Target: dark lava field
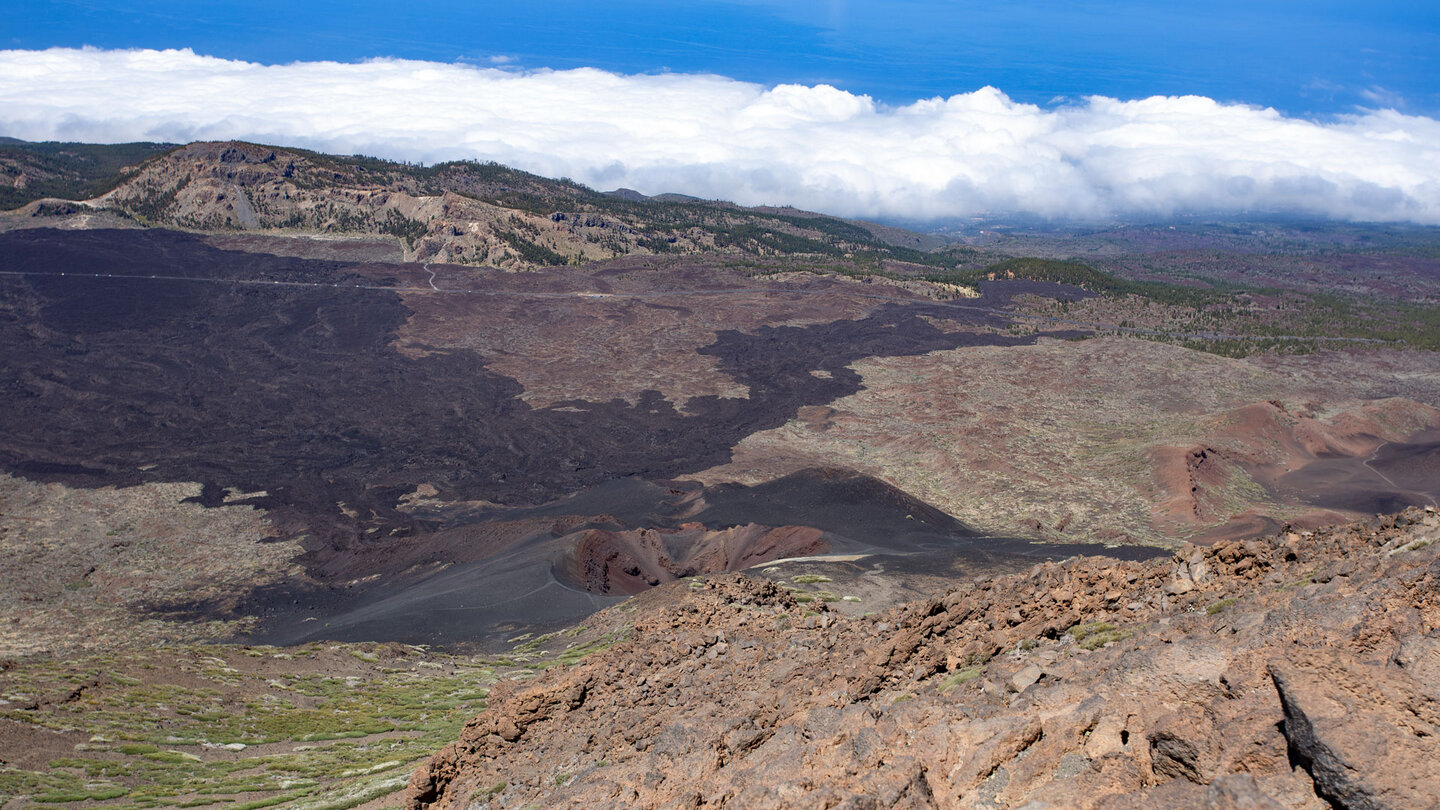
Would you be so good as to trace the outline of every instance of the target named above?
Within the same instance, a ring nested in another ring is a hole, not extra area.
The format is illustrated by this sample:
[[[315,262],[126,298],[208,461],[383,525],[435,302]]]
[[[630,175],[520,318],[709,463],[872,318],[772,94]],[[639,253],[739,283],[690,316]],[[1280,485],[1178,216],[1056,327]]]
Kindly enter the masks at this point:
[[[632,261],[528,275],[447,267],[439,287],[431,266],[317,260],[217,248],[201,236],[162,230],[32,230],[0,233],[0,344],[0,465],[13,475],[75,487],[126,486],[158,481],[201,481],[206,506],[243,503],[267,510],[280,540],[303,537],[308,582],[251,593],[235,608],[271,616],[265,637],[288,642],[316,636],[442,641],[474,639],[490,631],[572,620],[622,593],[663,580],[806,552],[879,548],[904,553],[1000,549],[950,517],[868,477],[823,470],[757,488],[672,486],[667,481],[729,462],[733,446],[749,435],[784,425],[801,409],[857,393],[861,378],[847,366],[863,358],[908,356],[961,347],[1030,345],[1037,335],[1005,335],[1007,304],[1019,291],[1081,296],[1078,289],[1018,281],[957,305],[895,290],[877,292],[849,281],[757,282],[734,270],[694,262],[664,276]],[[441,299],[473,321],[505,317],[502,332],[525,333],[532,326],[513,317],[517,306],[546,309],[551,320],[543,340],[594,344],[594,332],[566,337],[554,314],[604,309],[617,336],[662,310],[671,316],[788,294],[794,301],[787,322],[717,330],[708,346],[676,347],[749,391],[745,397],[696,396],[678,405],[653,388],[630,400],[576,398],[535,406],[522,399],[523,383],[494,370],[486,347],[456,348],[466,321],[431,323],[429,334],[448,334],[452,345],[397,348],[397,332],[417,316],[416,301]],[[751,552],[718,561],[674,547],[658,556],[645,550],[644,531],[689,532],[702,549],[724,531],[751,525],[813,531],[754,535]],[[1074,550],[1018,542],[1012,553],[1063,558]],[[214,604],[156,605],[176,617],[203,617]],[[861,301],[856,317],[823,319],[834,300]],[[402,508],[417,491],[427,493],[423,507]],[[598,494],[563,500],[598,485]],[[318,614],[335,620],[300,626]]]

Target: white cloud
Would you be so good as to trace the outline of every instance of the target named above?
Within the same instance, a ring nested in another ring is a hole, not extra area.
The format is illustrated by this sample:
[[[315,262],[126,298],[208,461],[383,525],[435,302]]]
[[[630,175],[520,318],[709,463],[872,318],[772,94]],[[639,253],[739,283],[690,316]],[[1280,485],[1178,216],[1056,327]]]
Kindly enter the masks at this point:
[[[1404,109],[1408,106],[1405,97],[1399,93],[1377,85],[1372,86],[1359,91],[1359,95],[1374,106],[1395,109]]]
[[[1335,218],[1440,223],[1440,121],[1390,110],[1366,111],[1325,123],[1285,117],[1275,111],[1190,96],[1123,101],[1098,96],[1052,110],[1015,102],[994,87],[892,108],[829,86],[762,86],[711,75],[619,75],[594,69],[525,71],[386,59],[350,64],[318,62],[271,66],[211,58],[183,51],[0,51],[0,133],[20,138],[95,141],[241,139],[411,160],[485,158],[550,176],[567,176],[601,189],[626,186],[650,193],[673,191],[752,204],[787,204],[844,215],[928,219],[984,213],[1028,212],[1060,219],[1193,212],[1291,212]]]

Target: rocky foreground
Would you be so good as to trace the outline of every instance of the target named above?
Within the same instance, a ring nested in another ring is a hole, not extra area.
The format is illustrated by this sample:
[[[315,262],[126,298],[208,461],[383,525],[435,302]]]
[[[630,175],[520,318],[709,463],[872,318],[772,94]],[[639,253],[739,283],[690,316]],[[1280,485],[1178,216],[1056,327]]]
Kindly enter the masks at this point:
[[[874,617],[846,618],[766,580],[734,575],[659,588],[597,616],[596,622],[634,626],[629,640],[567,669],[553,669],[531,682],[494,688],[487,710],[413,776],[409,797],[412,808],[610,807],[1283,808],[1440,808],[1440,514],[1414,509],[1368,523],[1183,549],[1173,559],[1134,563],[1091,558],[1039,565],[1026,575],[978,581]]]

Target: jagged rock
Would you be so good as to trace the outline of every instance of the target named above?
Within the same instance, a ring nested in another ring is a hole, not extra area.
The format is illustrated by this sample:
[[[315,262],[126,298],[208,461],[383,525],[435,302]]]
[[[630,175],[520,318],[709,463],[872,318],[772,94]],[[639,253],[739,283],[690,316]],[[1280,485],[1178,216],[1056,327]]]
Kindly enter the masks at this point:
[[[1152,767],[1155,773],[1171,778],[1184,778],[1199,784],[1209,783],[1214,776],[1215,756],[1218,747],[1213,722],[1199,707],[1188,706],[1177,712],[1173,712],[1162,717],[1148,736],[1151,748]]]
[[[1232,774],[1218,778],[1210,784],[1206,792],[1204,806],[1205,810],[1284,810],[1284,806],[1260,790],[1253,776],[1246,774]]]
[[[1009,690],[1017,693],[1025,691],[1025,689],[1039,681],[1044,676],[1044,672],[1038,665],[1030,665],[1013,675],[1007,683]]]
[[[1182,595],[1193,591],[1195,587],[1193,582],[1188,579],[1180,579],[1166,584],[1163,588],[1164,593],[1171,595]]]
[[[597,616],[597,621],[633,622],[632,638],[569,669],[551,669],[529,683],[503,686],[492,693],[488,709],[413,777],[411,808],[564,806],[660,808],[693,806],[994,808],[1324,810],[1325,806],[1431,808],[1440,794],[1433,764],[1440,719],[1432,685],[1440,642],[1440,545],[1413,545],[1438,520],[1414,509],[1385,524],[1357,525],[1186,551],[1187,558],[1133,564],[1084,558],[976,583],[872,617],[845,618],[742,575],[713,576],[703,587],[665,585]],[[1207,580],[1183,600],[1159,598],[1180,562]],[[1290,585],[1319,570],[1335,572],[1330,583],[1302,588]],[[1102,644],[1076,643],[1103,632]]]
[[[1312,776],[1317,792],[1338,807],[1360,810],[1440,807],[1440,773],[1435,769],[1436,739],[1440,732],[1440,706],[1406,676],[1378,663],[1363,663],[1339,651],[1308,649],[1271,662],[1269,669],[1284,710],[1284,732],[1295,757]]]

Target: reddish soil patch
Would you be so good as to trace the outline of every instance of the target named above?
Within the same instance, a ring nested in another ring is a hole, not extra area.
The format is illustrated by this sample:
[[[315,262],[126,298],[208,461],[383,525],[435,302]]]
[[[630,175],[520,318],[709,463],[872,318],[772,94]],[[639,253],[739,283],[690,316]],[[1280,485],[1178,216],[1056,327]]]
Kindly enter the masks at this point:
[[[789,526],[774,528],[753,524],[709,532],[702,524],[684,524],[678,529],[643,529],[620,532],[593,530],[585,532],[574,544],[566,563],[566,574],[592,592],[632,595],[665,582],[694,575],[739,570],[781,558],[821,553],[830,549],[821,531],[812,527]]]

